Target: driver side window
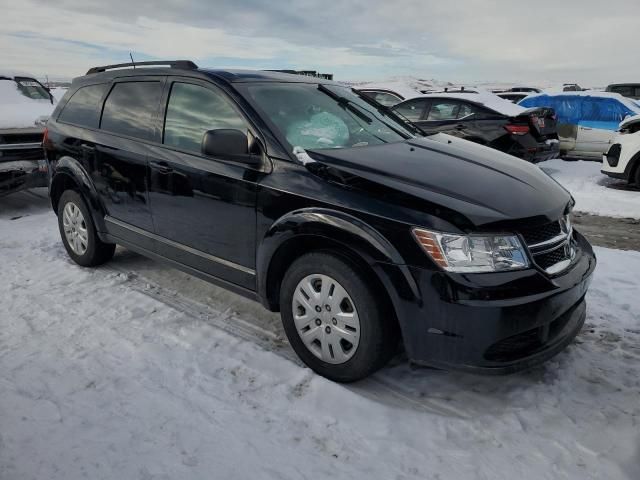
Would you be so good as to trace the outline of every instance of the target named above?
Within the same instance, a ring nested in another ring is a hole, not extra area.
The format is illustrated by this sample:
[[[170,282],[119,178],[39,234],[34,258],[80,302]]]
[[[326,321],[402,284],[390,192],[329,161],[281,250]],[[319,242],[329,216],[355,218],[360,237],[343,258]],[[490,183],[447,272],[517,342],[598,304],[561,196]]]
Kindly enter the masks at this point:
[[[164,126],[163,144],[197,153],[201,152],[201,142],[206,131],[216,129],[236,129],[246,132],[248,127],[245,121],[233,107],[230,101],[223,94],[198,85],[175,82],[172,87],[166,111]]]

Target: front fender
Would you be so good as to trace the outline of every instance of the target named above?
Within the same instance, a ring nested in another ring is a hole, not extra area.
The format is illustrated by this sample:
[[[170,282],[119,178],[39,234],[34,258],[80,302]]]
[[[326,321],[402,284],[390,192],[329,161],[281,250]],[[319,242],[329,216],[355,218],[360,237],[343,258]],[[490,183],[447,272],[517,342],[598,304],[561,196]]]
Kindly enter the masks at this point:
[[[65,156],[60,158],[56,163],[49,190],[50,198],[53,208],[57,213],[57,202],[64,190],[72,182],[77,190],[80,192],[87,203],[98,231],[102,232],[106,231],[104,223],[105,210],[102,204],[97,190],[89,174],[79,161],[69,156]]]
[[[269,282],[277,279],[271,278],[273,260],[282,249],[286,249],[288,243],[300,238],[313,238],[316,242],[326,240],[327,246],[339,244],[346,250],[356,255],[369,265],[389,294],[392,302],[397,311],[406,300],[419,301],[420,295],[416,283],[399,252],[382,234],[360,219],[344,212],[321,208],[308,208],[290,212],[274,222],[264,236],[258,247],[257,256],[257,287],[259,296],[265,305],[269,304]],[[289,265],[294,259],[288,257],[287,261]]]

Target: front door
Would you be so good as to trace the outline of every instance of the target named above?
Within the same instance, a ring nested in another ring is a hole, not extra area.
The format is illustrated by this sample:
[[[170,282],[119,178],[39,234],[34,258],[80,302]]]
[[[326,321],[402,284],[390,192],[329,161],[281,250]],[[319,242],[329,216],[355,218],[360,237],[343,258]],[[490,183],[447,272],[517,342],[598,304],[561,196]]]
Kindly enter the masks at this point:
[[[163,129],[162,148],[153,148],[149,155],[150,177],[150,201],[160,253],[181,263],[224,280],[249,289],[255,289],[256,194],[258,178],[263,174],[245,165],[201,155],[201,142],[206,131],[221,128],[249,131],[250,127],[234,103],[222,90],[211,84],[191,79],[176,79],[166,86],[163,103],[166,107]]]

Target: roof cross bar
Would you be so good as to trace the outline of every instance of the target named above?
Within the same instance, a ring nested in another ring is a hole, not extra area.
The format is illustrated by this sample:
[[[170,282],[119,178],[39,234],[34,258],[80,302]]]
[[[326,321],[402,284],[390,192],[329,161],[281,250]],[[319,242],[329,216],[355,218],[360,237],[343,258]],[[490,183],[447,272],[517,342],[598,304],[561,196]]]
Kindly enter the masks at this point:
[[[109,65],[93,67],[87,71],[86,75],[102,72],[109,70],[121,68],[134,68],[140,66],[166,66],[177,69],[193,70],[198,69],[198,66],[193,62],[189,60],[169,60],[167,61],[146,61],[140,62]]]

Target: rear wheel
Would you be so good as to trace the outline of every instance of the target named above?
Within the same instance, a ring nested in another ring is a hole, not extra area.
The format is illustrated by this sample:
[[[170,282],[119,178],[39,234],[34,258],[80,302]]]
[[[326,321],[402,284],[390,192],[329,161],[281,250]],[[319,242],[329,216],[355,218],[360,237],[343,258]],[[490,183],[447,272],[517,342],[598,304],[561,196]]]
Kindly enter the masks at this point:
[[[63,243],[70,257],[81,266],[96,266],[102,264],[111,259],[115,251],[115,245],[102,242],[98,237],[92,218],[84,200],[79,193],[73,190],[66,190],[60,198],[58,205],[58,224]]]
[[[331,254],[318,252],[304,255],[293,263],[286,274],[281,287],[280,305],[283,324],[290,343],[303,362],[317,373],[337,382],[350,382],[364,378],[386,364],[395,351],[397,340],[395,321],[392,313],[363,272],[348,260]]]

